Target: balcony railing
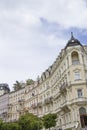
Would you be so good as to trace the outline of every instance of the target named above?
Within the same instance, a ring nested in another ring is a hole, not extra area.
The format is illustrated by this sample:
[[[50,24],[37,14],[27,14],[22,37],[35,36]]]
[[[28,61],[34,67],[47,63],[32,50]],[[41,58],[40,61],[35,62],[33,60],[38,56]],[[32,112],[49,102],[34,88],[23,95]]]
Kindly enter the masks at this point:
[[[18,103],[21,105],[23,105],[24,101],[24,99],[20,99],[19,101],[18,99]]]
[[[19,113],[24,111],[23,108],[19,108],[18,107],[17,112],[19,112]]]
[[[7,115],[7,112],[3,112],[2,115]]]
[[[37,103],[35,103],[30,106],[34,109],[37,108]]]
[[[80,64],[79,60],[73,60],[72,63],[73,65],[77,65]]]
[[[66,91],[68,89],[65,89],[71,86],[71,83],[69,82],[64,82],[60,87],[60,92]]]
[[[23,108],[24,112],[25,112],[29,111],[29,107],[25,107]]]
[[[70,102],[70,104],[75,103],[79,105],[87,104],[87,97],[77,97],[79,98],[72,99]]]
[[[45,102],[45,104],[53,103],[53,97],[52,96],[48,98],[46,98],[44,102]]]
[[[79,98],[75,98],[71,100],[67,101],[67,100],[62,103],[61,105],[61,109],[63,109],[63,110],[68,108],[69,110],[69,106],[73,104],[83,105],[87,104],[87,97],[81,97]]]
[[[38,107],[42,107],[42,102],[38,102]]]
[[[17,101],[19,102],[24,102],[24,99],[20,99],[20,100]]]
[[[65,111],[68,112],[70,110],[69,105],[67,101],[67,100],[62,103],[60,108]]]
[[[12,104],[8,104],[8,106],[12,106]]]
[[[8,104],[8,109],[12,108],[12,104]]]

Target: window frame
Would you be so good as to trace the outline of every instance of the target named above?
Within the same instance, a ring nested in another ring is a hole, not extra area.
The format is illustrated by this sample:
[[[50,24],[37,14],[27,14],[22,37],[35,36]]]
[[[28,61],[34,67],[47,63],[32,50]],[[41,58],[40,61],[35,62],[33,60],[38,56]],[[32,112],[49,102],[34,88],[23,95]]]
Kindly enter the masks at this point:
[[[79,98],[83,97],[83,93],[82,89],[77,89],[77,93],[78,97]]]

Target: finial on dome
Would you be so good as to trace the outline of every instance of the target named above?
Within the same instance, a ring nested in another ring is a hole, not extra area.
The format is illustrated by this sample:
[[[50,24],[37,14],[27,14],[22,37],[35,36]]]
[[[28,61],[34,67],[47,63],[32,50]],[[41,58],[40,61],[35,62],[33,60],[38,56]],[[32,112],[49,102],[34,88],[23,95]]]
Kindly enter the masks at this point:
[[[71,39],[74,39],[73,32],[71,32]]]
[[[71,37],[66,46],[65,49],[68,47],[80,45],[81,47],[82,45],[78,39],[74,38],[73,33],[72,31],[71,33]]]

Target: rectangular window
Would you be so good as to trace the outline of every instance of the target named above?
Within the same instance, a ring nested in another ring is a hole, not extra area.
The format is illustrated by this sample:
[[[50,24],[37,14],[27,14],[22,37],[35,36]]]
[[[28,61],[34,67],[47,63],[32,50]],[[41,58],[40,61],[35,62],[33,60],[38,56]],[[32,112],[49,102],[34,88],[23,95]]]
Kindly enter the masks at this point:
[[[82,97],[82,89],[78,89],[77,91],[78,97]]]
[[[80,78],[80,72],[75,72],[75,80],[79,80]]]

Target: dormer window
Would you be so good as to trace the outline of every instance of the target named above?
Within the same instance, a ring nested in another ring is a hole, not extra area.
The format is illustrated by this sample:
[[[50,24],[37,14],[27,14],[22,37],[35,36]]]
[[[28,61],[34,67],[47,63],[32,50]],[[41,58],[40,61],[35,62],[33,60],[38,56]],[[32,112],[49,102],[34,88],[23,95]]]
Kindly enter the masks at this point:
[[[71,56],[72,60],[72,64],[75,65],[79,64],[79,56],[77,52],[75,51],[73,52],[72,52]]]

